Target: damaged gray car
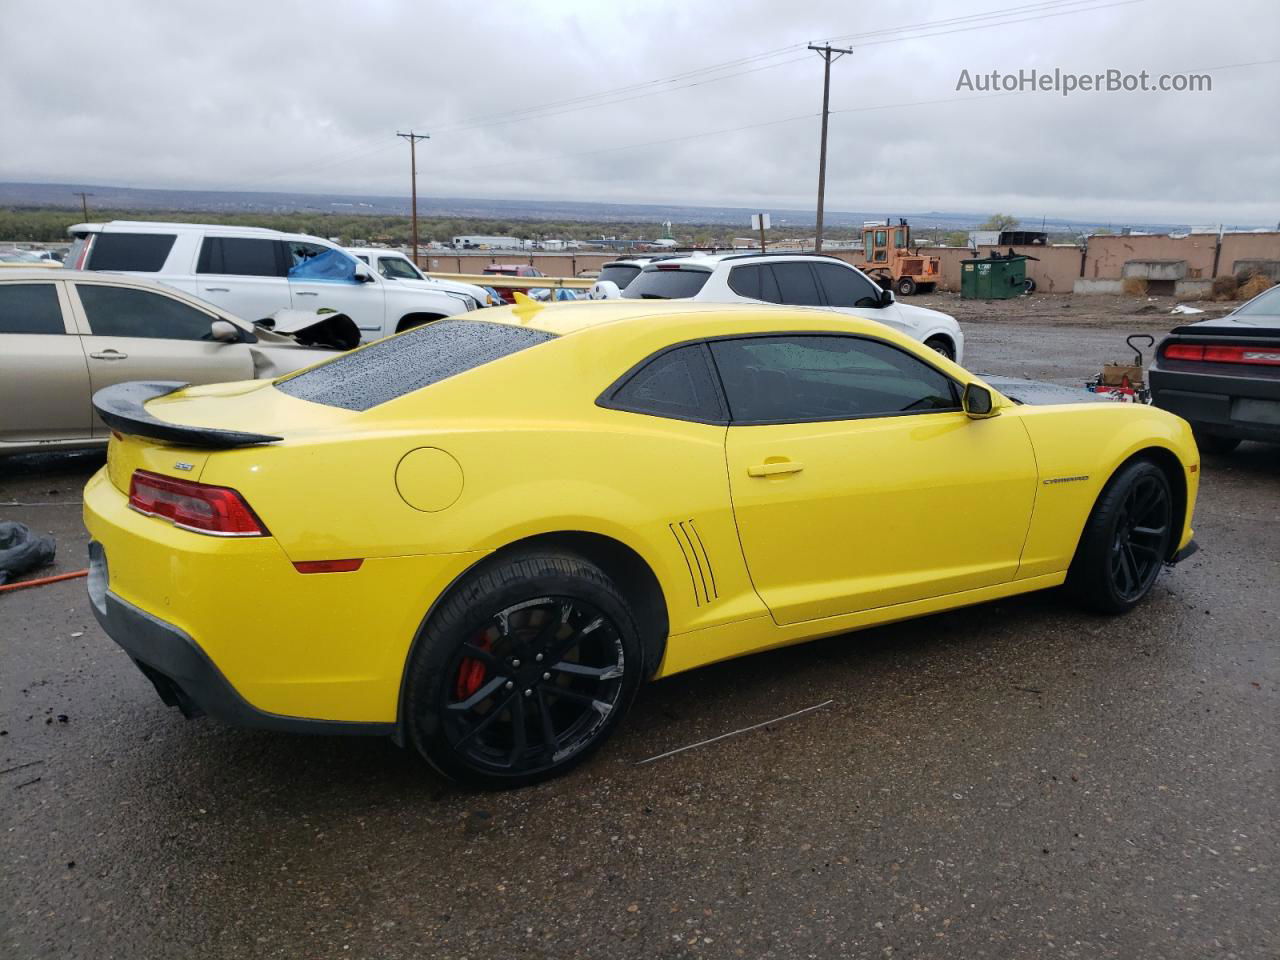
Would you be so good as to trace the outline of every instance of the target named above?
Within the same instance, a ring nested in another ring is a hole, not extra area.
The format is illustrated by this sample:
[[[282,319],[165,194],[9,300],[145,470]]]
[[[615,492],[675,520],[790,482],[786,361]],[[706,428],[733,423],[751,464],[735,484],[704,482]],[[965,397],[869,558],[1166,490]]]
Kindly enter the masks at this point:
[[[11,269],[0,274],[0,454],[104,445],[111,433],[92,410],[91,397],[97,390],[125,381],[163,379],[197,384],[274,378],[328,358],[359,343],[360,331],[352,320],[343,313],[284,310],[251,323],[177,289],[143,278],[94,272]]]

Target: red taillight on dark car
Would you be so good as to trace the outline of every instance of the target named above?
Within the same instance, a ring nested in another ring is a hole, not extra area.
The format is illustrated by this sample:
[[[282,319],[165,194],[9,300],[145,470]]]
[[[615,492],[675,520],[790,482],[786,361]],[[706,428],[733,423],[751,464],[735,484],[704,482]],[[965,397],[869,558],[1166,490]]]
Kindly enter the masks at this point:
[[[1240,364],[1267,365],[1280,366],[1280,347],[1271,348],[1247,345],[1171,343],[1164,348],[1163,355],[1168,359]]]
[[[176,526],[197,532],[223,536],[266,536],[268,531],[238,492],[232,489],[173,478],[137,469],[132,475],[130,483],[129,506],[142,513],[171,520]]]

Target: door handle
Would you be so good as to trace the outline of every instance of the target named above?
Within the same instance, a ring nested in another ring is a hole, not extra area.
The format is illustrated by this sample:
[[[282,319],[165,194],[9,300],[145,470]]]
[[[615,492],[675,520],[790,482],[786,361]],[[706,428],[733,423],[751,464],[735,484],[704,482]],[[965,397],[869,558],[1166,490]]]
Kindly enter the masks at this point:
[[[318,292],[310,291],[296,291],[297,296],[307,296],[311,297],[318,296]]]
[[[116,360],[127,359],[128,355],[114,349],[108,349],[98,352],[91,352],[90,356],[95,359],[108,360]]]
[[[748,475],[752,477],[766,477],[798,473],[803,470],[803,464],[789,460],[771,461],[747,467]]]
[[[203,289],[207,292],[230,292],[230,288],[218,287],[207,287]]]

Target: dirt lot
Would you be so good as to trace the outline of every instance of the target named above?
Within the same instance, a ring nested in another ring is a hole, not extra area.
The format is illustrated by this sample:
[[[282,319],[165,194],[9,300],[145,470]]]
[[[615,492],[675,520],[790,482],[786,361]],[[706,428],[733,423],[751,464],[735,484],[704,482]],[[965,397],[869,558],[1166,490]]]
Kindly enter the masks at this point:
[[[1280,814],[1280,660],[1276,648],[1280,595],[1280,449],[1246,443],[1230,458],[1206,458],[1196,526],[1202,553],[1162,576],[1145,607],[1121,621],[1082,615],[1053,592],[992,604],[719,665],[649,686],[620,735],[570,778],[527,790],[487,796],[452,788],[387,741],[278,736],[181,720],[95,625],[80,580],[0,596],[0,956],[15,957],[675,958],[680,957],[1259,958],[1280,956],[1277,818]],[[1124,357],[1123,333],[1170,327],[1169,303],[1107,298],[1032,297],[994,305],[919,297],[961,317],[974,370],[1081,383],[1104,359]],[[0,504],[0,514],[59,536],[58,571],[83,567],[78,490],[102,458],[94,454],[0,461]],[[829,700],[827,708],[644,766],[638,760]],[[271,597],[240,598],[246,616]]]

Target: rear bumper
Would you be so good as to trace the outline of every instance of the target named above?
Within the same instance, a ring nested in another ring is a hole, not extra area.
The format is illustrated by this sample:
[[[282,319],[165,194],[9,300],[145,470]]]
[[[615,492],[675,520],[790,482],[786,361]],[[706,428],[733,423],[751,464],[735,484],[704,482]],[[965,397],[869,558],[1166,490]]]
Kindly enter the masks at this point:
[[[1179,563],[1198,552],[1199,547],[1194,538],[1190,540],[1167,561],[1167,565],[1174,565]]]
[[[276,539],[269,537],[221,538],[188,531],[128,508],[127,498],[102,470],[84,488],[84,522],[95,545],[89,595],[105,631],[151,676],[163,698],[193,715],[204,713],[234,723],[266,728],[341,733],[385,733],[394,728],[398,718],[401,686],[410,648],[425,615],[440,594],[484,554],[465,553],[367,558],[357,572],[300,574]],[[317,532],[324,532],[324,519],[317,519]]]
[[[1186,369],[1172,369],[1157,362],[1148,371],[1153,404],[1185,419],[1202,432],[1241,439],[1280,443],[1280,380],[1272,377],[1230,376],[1219,373]]]
[[[245,701],[190,635],[110,592],[106,556],[101,544],[94,540],[89,547],[90,560],[88,589],[94,615],[106,633],[133,659],[167,706],[177,706],[188,719],[206,715],[234,725],[297,733],[390,735],[395,732],[395,723],[327,721],[284,716],[256,709]]]

